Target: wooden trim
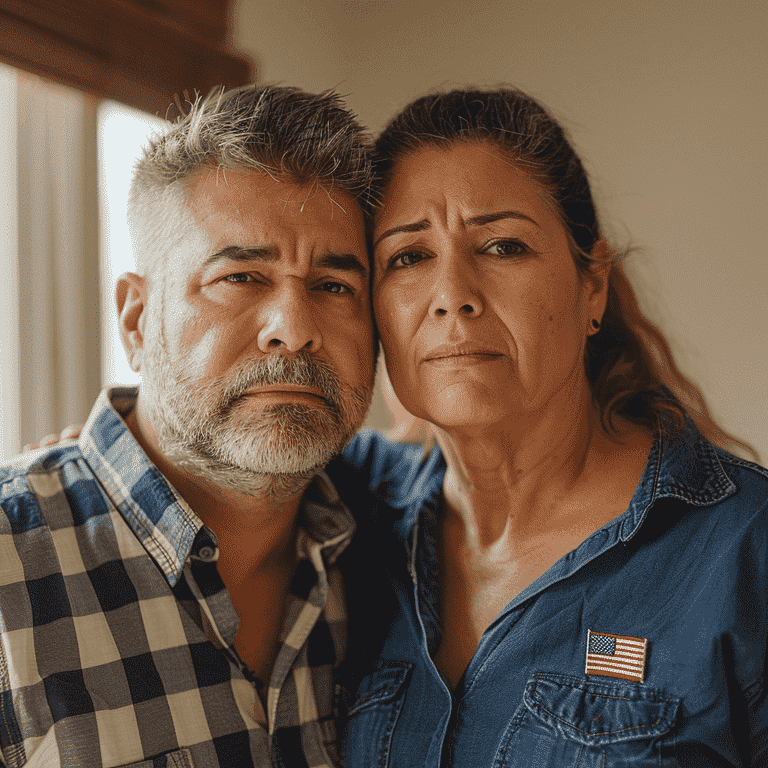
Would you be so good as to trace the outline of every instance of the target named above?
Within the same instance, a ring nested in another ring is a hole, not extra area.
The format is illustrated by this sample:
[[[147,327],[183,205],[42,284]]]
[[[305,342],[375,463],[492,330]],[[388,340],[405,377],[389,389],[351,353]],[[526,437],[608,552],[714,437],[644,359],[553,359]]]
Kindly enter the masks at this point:
[[[146,4],[165,7],[166,12],[149,11],[141,4],[122,0],[70,0],[66,2],[10,0],[0,0],[0,61],[104,98],[110,98],[165,117],[174,97],[197,92],[206,93],[215,85],[236,86],[252,81],[252,64],[215,41],[224,37],[225,14],[219,14],[218,21],[211,9],[220,11],[225,4],[210,0],[198,3],[170,0]],[[193,8],[196,14],[187,19],[189,29],[181,29],[182,10]],[[200,34],[207,29],[211,36]]]

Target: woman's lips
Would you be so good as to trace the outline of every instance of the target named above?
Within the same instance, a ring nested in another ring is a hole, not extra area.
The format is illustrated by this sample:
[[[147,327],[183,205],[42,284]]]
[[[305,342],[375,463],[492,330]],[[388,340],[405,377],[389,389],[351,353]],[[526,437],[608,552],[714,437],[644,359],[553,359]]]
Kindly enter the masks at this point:
[[[440,345],[432,349],[424,355],[423,362],[438,367],[449,367],[479,365],[490,362],[494,362],[505,356],[503,352],[497,349],[482,345],[462,343],[464,344],[450,344]]]
[[[430,358],[424,361],[426,363],[432,366],[439,367],[457,367],[478,365],[500,360],[503,356],[499,354],[479,353],[451,355],[440,357]]]

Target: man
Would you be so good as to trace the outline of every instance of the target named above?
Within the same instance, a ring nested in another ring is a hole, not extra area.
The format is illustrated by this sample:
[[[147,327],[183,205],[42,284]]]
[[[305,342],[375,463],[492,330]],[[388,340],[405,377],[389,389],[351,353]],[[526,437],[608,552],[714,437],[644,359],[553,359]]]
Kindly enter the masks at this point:
[[[358,199],[371,181],[367,139],[333,94],[314,96],[290,88],[250,87],[207,98],[150,145],[137,165],[128,209],[138,273],[121,276],[116,291],[121,334],[132,367],[142,374],[141,388],[107,390],[97,402],[78,442],[25,455],[0,471],[0,752],[4,766],[321,766],[337,764],[333,710],[334,670],[344,657],[346,640],[345,592],[336,561],[352,536],[354,522],[322,468],[360,428],[371,398],[376,345],[370,308],[365,227]]]

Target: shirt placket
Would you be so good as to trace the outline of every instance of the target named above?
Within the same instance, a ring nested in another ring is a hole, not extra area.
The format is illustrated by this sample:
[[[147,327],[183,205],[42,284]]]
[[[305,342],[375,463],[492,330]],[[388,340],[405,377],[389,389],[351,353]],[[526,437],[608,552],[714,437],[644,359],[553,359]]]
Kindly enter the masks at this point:
[[[233,645],[239,624],[239,618],[235,610],[228,592],[221,579],[216,565],[219,553],[218,547],[213,543],[204,542],[188,559],[185,570],[190,588],[199,608],[199,618],[202,630],[213,645],[227,656],[230,664],[238,669],[249,682],[247,701],[242,702],[241,710],[251,714],[254,726],[260,728],[268,721],[262,702],[247,671]],[[242,695],[242,689],[238,686],[238,695]],[[204,592],[210,592],[207,598]]]

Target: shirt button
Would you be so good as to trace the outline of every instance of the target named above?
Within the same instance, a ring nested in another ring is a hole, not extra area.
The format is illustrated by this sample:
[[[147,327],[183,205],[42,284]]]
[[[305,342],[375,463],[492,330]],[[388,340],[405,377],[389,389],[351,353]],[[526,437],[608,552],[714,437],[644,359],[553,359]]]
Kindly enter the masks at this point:
[[[215,549],[209,545],[205,545],[200,548],[198,552],[198,556],[203,560],[212,560],[215,555]]]

